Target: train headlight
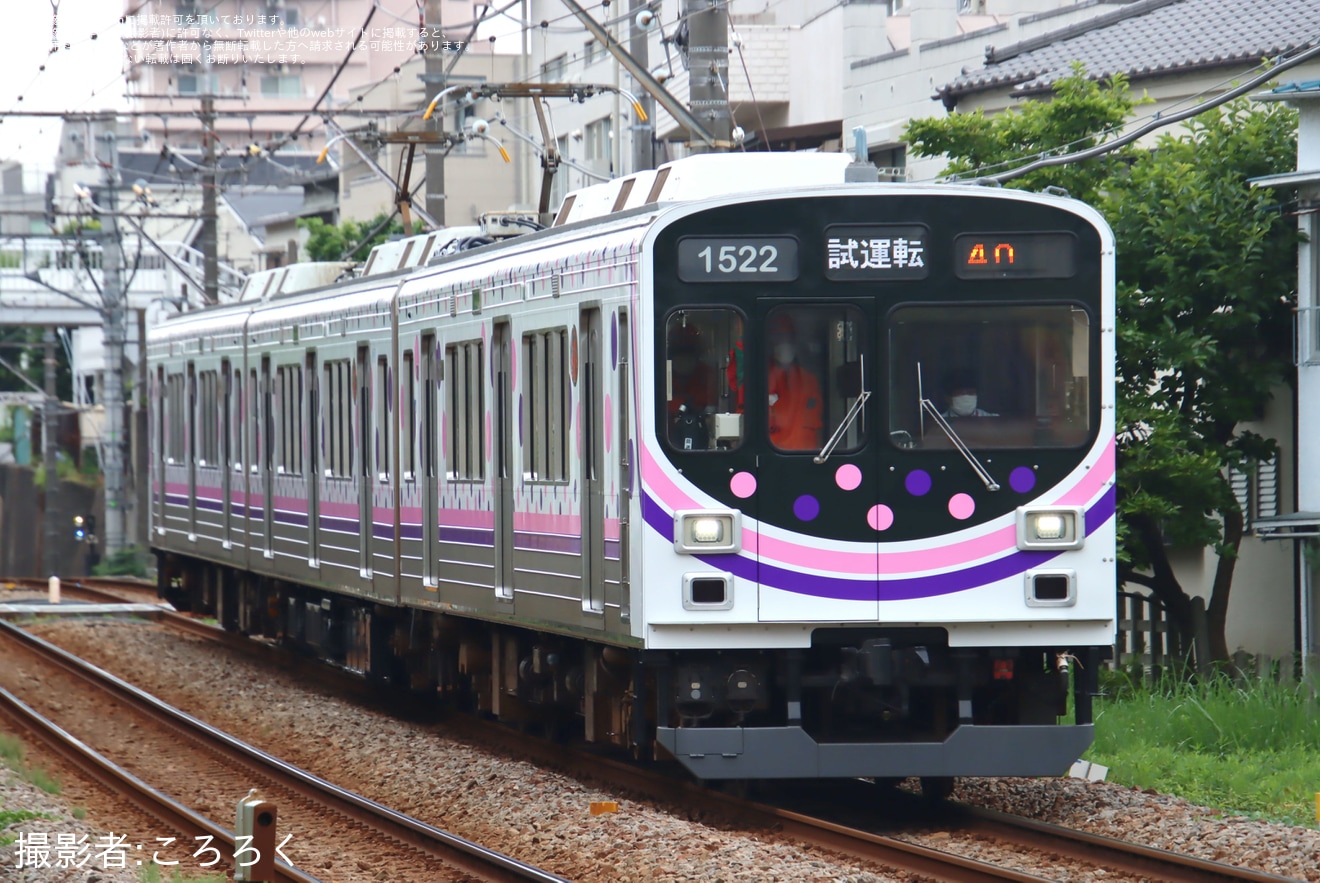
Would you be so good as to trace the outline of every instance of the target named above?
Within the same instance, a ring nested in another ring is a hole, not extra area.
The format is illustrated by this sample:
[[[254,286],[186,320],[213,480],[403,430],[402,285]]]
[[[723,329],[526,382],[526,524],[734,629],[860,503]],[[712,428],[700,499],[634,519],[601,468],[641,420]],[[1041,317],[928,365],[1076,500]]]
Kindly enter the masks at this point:
[[[740,513],[728,510],[681,510],[674,513],[675,524],[674,539],[676,551],[682,554],[735,553],[740,551]]]
[[[1024,550],[1056,550],[1081,548],[1085,541],[1084,512],[1080,507],[1020,508],[1016,514],[1018,548]]]

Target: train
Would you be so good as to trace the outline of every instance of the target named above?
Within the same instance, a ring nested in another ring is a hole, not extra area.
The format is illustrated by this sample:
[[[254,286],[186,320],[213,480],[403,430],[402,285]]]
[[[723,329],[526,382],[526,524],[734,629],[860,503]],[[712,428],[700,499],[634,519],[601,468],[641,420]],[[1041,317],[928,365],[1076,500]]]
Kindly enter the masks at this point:
[[[1068,197],[970,185],[848,182],[849,157],[837,153],[698,155],[570,193],[546,228],[498,238],[427,234],[379,246],[362,272],[297,292],[265,280],[251,298],[170,317],[148,330],[151,534],[161,596],[239,631],[268,636],[374,679],[452,700],[492,717],[671,762],[706,781],[916,776],[935,794],[961,776],[1060,775],[1094,740],[1093,699],[1116,626],[1114,239],[1099,213]]]

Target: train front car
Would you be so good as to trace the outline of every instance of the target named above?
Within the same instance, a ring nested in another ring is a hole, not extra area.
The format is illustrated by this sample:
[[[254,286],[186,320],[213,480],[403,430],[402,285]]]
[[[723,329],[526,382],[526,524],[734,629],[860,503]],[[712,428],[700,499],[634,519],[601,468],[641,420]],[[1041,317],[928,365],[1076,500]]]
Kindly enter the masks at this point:
[[[1093,741],[1090,695],[1115,628],[1113,239],[1100,215],[1076,201],[1001,190],[859,185],[690,206],[665,213],[647,236],[643,289],[654,291],[653,323],[642,350],[654,368],[641,455],[645,574],[644,639],[655,681],[659,743],[696,775],[709,779],[921,776],[945,786],[954,775],[1061,775]],[[1071,682],[1075,719],[1063,723]]]

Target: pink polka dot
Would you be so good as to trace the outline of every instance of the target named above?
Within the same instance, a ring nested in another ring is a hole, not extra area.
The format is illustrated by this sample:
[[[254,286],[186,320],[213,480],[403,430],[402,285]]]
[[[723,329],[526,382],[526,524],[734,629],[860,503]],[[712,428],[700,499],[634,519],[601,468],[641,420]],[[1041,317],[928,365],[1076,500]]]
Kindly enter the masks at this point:
[[[730,490],[737,497],[745,499],[751,496],[755,493],[757,486],[757,481],[754,475],[748,472],[744,471],[735,474],[730,481]]]
[[[967,494],[963,493],[959,493],[950,498],[948,505],[948,510],[953,517],[960,520],[964,520],[972,516],[975,510],[975,501]]]
[[[868,524],[874,529],[878,531],[883,531],[888,529],[893,524],[894,518],[894,514],[891,508],[883,504],[878,504],[870,508],[867,517]]]
[[[846,491],[851,491],[860,486],[862,478],[861,470],[855,464],[844,464],[837,469],[835,475],[836,484],[842,489]]]

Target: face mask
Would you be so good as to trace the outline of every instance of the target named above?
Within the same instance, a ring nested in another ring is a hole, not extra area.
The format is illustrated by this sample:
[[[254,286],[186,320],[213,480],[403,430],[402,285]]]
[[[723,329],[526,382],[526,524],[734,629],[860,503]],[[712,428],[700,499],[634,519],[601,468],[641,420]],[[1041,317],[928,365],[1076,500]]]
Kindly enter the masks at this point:
[[[950,404],[950,412],[957,416],[964,417],[973,415],[977,409],[978,396],[974,395],[961,395],[951,397]]]
[[[775,345],[773,353],[775,362],[782,367],[787,367],[793,363],[795,352],[794,347],[792,343],[780,343]]]

